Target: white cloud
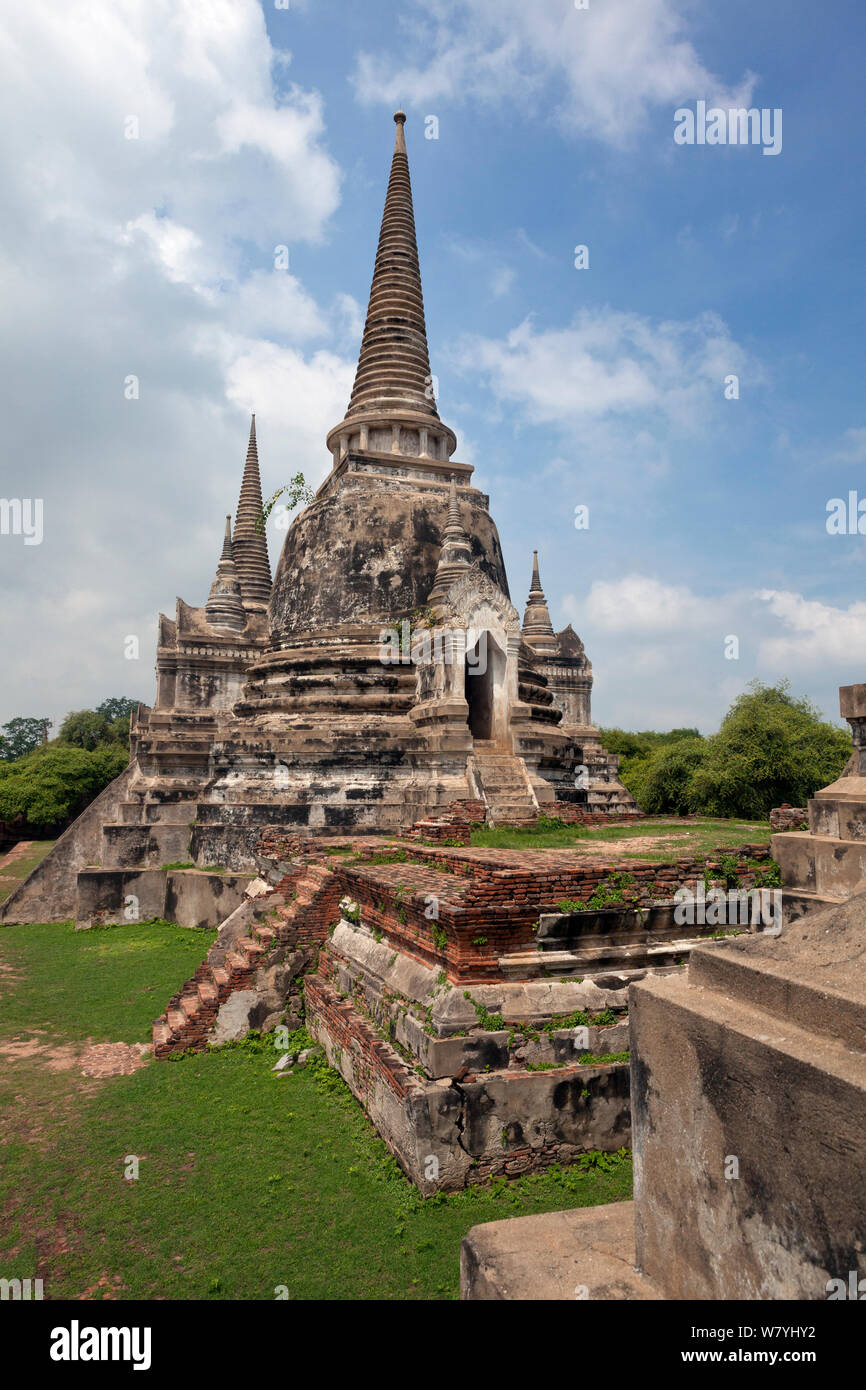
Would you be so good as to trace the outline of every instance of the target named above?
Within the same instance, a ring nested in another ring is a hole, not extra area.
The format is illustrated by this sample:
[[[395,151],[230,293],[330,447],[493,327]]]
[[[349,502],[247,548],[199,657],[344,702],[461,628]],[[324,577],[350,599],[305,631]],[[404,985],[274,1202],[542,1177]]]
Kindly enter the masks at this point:
[[[666,584],[657,579],[633,573],[615,581],[594,581],[582,610],[591,620],[613,632],[654,637],[661,633],[680,633],[717,627],[724,610],[724,601],[696,596],[687,587]],[[578,604],[569,596],[564,605],[570,617],[579,617]]]
[[[510,267],[503,266],[493,270],[491,274],[491,292],[494,297],[502,297],[510,291],[516,278],[516,272]]]
[[[725,375],[732,372],[760,379],[759,367],[749,362],[743,349],[732,339],[724,322],[716,314],[706,313],[693,320],[654,323],[642,316],[608,308],[582,311],[568,328],[537,329],[529,317],[500,340],[472,336],[462,339],[454,355],[458,368],[486,376],[496,397],[515,406],[530,423],[571,427],[586,420],[656,411],[680,429],[697,430],[714,404],[723,400]]]
[[[845,609],[809,599],[793,591],[735,589],[715,596],[696,593],[687,585],[668,583],[654,575],[633,573],[611,581],[595,580],[584,597],[567,594],[560,608],[584,640],[595,670],[594,715],[597,722],[629,728],[665,728],[697,725],[706,733],[715,728],[732,701],[755,678],[768,683],[791,677],[795,695],[807,690],[829,720],[837,720],[838,686],[859,678],[866,644],[866,602],[855,603]],[[738,638],[736,649],[728,643],[731,636]]]
[[[416,0],[402,16],[402,48],[398,56],[367,52],[360,54],[353,79],[359,97],[366,102],[411,103],[415,109],[434,109],[437,102],[456,108],[469,99],[493,106],[519,101],[524,110],[549,112],[564,130],[573,134],[589,134],[619,145],[638,133],[653,107],[674,107],[700,97],[724,106],[749,104],[755,78],[747,72],[733,90],[707,69],[687,36],[687,24],[677,0],[607,0],[578,12],[571,0],[545,0],[544,5],[520,0]]]
[[[767,665],[778,668],[817,670],[827,665],[840,671],[840,679],[854,667],[861,667],[866,659],[866,602],[854,602],[846,608],[837,608],[790,591],[760,590],[755,597],[767,604],[770,612],[789,630],[784,635],[766,637],[761,646],[761,658]]]
[[[6,7],[0,31],[0,171],[5,195],[0,280],[5,312],[0,329],[0,359],[7,396],[16,406],[4,416],[4,495],[44,498],[45,541],[25,550],[17,537],[0,537],[4,665],[0,721],[35,710],[58,715],[114,693],[153,699],[153,638],[157,611],[173,613],[176,593],[192,603],[204,602],[219,554],[224,514],[235,507],[243,467],[249,409],[256,407],[264,488],[269,492],[301,468],[318,481],[329,462],[324,437],[346,408],[354,362],[327,349],[331,341],[343,346],[357,319],[357,308],[346,294],[322,307],[294,274],[273,270],[275,246],[321,241],[339,201],[341,172],[326,146],[322,101],[316,92],[273,86],[274,57],[257,0],[71,0],[63,5]],[[141,659],[125,661],[122,642],[129,633],[140,637]],[[139,400],[125,400],[122,386],[129,373],[140,378]]]
[[[267,449],[268,436],[279,441],[280,462],[272,458],[271,468],[283,468],[274,485],[285,484],[298,469],[303,470],[308,483],[317,486],[330,469],[331,459],[324,445],[323,420],[335,425],[342,417],[352,388],[355,365],[328,351],[317,351],[308,360],[297,349],[251,340],[241,352],[236,340],[229,338],[226,342],[226,388],[229,399],[245,411],[253,410],[267,422],[260,444],[260,453]]]

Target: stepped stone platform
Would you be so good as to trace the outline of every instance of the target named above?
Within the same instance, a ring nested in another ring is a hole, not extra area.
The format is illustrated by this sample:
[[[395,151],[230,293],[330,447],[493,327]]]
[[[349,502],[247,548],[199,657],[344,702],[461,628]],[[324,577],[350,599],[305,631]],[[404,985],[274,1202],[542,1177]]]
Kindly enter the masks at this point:
[[[461,1288],[466,1299],[544,1298],[720,1300],[839,1299],[866,1288],[866,1212],[862,1168],[866,1142],[866,893],[796,919],[778,937],[766,933],[695,945],[686,972],[644,978],[630,989],[631,1095],[635,1168],[635,1202],[474,1227],[463,1242]]]
[[[707,861],[689,856],[663,864],[630,863],[630,901],[602,907],[579,906],[609,882],[624,882],[619,862],[574,850],[510,851],[359,838],[311,842],[270,830],[261,839],[257,859],[260,876],[247,890],[246,900],[226,921],[207,959],[153,1025],[156,1058],[240,1036],[247,1030],[303,1021],[369,1114],[404,1169],[424,1194],[461,1188],[498,1174],[513,1175],[571,1161],[587,1149],[614,1150],[629,1142],[628,985],[638,979],[681,972],[690,954],[715,929],[678,926],[672,917],[674,888],[702,876]],[[737,859],[746,886],[764,862],[764,847],[744,846]]]

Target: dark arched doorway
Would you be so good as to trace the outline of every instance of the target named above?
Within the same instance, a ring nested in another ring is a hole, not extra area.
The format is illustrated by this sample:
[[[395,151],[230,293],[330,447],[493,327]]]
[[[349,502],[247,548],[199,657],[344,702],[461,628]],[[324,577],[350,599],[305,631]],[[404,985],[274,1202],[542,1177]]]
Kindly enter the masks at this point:
[[[468,706],[468,725],[474,739],[483,740],[491,740],[493,736],[493,679],[492,662],[481,659],[484,652],[486,634],[482,634],[475,646],[466,656],[465,694]]]
[[[467,643],[465,674],[465,696],[468,707],[467,721],[474,740],[501,742],[506,734],[507,714],[505,703],[505,682],[506,660],[505,654],[489,631],[481,631],[474,645],[468,645],[474,633],[470,630]]]

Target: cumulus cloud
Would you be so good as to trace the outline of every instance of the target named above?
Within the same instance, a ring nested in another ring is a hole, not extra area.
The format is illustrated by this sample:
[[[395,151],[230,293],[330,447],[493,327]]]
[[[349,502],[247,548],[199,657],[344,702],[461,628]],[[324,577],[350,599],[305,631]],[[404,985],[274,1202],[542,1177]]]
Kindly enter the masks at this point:
[[[715,313],[704,313],[693,320],[653,322],[637,314],[606,308],[583,310],[568,327],[539,329],[529,317],[502,338],[464,337],[454,355],[457,368],[483,375],[497,399],[515,406],[530,423],[570,427],[589,420],[651,412],[686,431],[697,430],[714,404],[722,400],[725,376],[750,371],[757,380],[761,372],[731,336],[723,320]]]
[[[583,610],[591,620],[613,632],[652,637],[665,633],[679,633],[716,628],[725,612],[725,601],[697,596],[688,587],[666,584],[654,578],[632,573],[616,581],[595,581],[592,585]],[[575,616],[577,606],[573,598],[564,601],[569,614]]]
[[[866,602],[854,603],[844,610],[791,591],[735,589],[719,594],[699,594],[686,584],[669,584],[650,574],[631,573],[614,580],[595,580],[586,595],[567,594],[560,607],[581,635],[595,668],[594,713],[598,722],[632,728],[691,726],[697,724],[705,733],[713,730],[732,701],[754,677],[768,683],[791,677],[796,693],[803,693],[797,677],[808,676],[810,693],[828,719],[837,720],[838,704],[837,687],[859,677],[866,637]]]
[[[0,538],[4,663],[0,720],[54,705],[54,715],[114,693],[153,699],[153,635],[157,611],[173,612],[176,594],[203,603],[218,558],[224,514],[235,505],[243,465],[249,409],[257,409],[264,487],[270,491],[299,469],[318,482],[328,462],[324,434],[344,411],[350,388],[357,306],[347,294],[321,305],[294,273],[274,270],[275,247],[322,242],[340,199],[341,171],[328,148],[320,95],[287,80],[267,37],[262,9],[256,0],[72,0],[62,5],[7,8],[0,31],[0,167],[5,195],[0,285],[5,307],[0,342],[7,399],[16,403],[2,418],[3,495],[44,499],[44,541],[28,548],[15,535]],[[124,638],[140,637],[140,660],[124,660]],[[124,382],[137,377],[138,398],[126,399]]]
[[[825,664],[843,673],[862,663],[866,647],[866,602],[857,601],[844,608],[838,608],[789,591],[760,590],[755,597],[767,604],[770,613],[788,630],[781,635],[769,636],[761,644],[761,657],[767,665],[779,668],[808,669]]]
[[[409,103],[423,109],[438,101],[456,107],[469,100],[493,106],[519,101],[523,109],[548,113],[571,135],[589,134],[620,145],[633,137],[654,107],[671,107],[702,97],[722,106],[749,105],[756,78],[747,72],[733,89],[706,68],[689,37],[684,5],[674,0],[607,0],[579,12],[571,0],[545,0],[545,4],[527,4],[525,0],[416,0],[403,15],[400,51],[395,54],[361,53],[353,78],[358,97],[368,102]]]

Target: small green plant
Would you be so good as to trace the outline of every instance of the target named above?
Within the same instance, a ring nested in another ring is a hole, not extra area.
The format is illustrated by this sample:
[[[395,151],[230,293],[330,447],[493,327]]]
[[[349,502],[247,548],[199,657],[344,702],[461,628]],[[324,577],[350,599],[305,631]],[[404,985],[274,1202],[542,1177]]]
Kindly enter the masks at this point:
[[[754,886],[758,888],[782,887],[781,872],[778,864],[772,861],[764,866],[760,866],[756,869],[754,877],[755,881]]]
[[[405,849],[396,848],[392,850],[385,850],[369,856],[362,854],[357,857],[357,861],[367,866],[373,866],[408,862],[410,857]]]
[[[165,871],[193,869],[195,866],[193,861],[175,861],[161,865],[161,869]]]
[[[434,944],[439,951],[444,951],[447,946],[447,935],[444,930],[436,922],[432,926],[432,936]]]
[[[544,1031],[551,1034],[558,1030],[565,1029],[569,1030],[581,1026],[596,1026],[600,1027],[609,1026],[616,1022],[616,1017],[610,1009],[594,1014],[579,1009],[568,1015],[554,1015],[544,1027]]]
[[[506,1026],[505,1021],[501,1014],[490,1014],[485,1006],[476,1001],[468,990],[464,990],[464,997],[472,1004],[479,1026],[486,1031],[499,1031],[504,1030]]]
[[[440,624],[440,617],[431,606],[415,608],[412,617],[412,622],[417,626],[424,626],[432,629]]]
[[[736,888],[739,884],[739,876],[737,872],[739,861],[735,856],[727,855],[720,858],[720,876],[724,882],[724,886],[728,889]]]
[[[314,491],[306,484],[303,472],[298,471],[292,478],[290,483],[279,488],[271,495],[263,506],[255,524],[255,528],[258,533],[263,533],[269,516],[277,502],[281,497],[287,494],[286,510],[291,510],[300,502],[307,505],[314,500]]]
[[[580,1065],[603,1065],[628,1062],[631,1054],[627,1050],[619,1053],[608,1053],[596,1055],[589,1052],[583,1053],[578,1059]]]
[[[600,881],[586,902],[575,899],[562,899],[558,905],[559,911],[568,913],[589,910],[596,910],[610,906],[627,905],[637,908],[639,900],[639,890],[633,874],[626,872],[617,872]]]
[[[488,938],[485,936],[479,936],[471,939],[471,944],[475,946],[480,946],[488,944]]]

